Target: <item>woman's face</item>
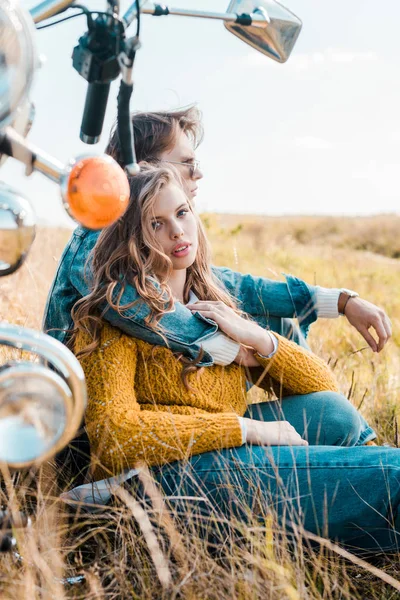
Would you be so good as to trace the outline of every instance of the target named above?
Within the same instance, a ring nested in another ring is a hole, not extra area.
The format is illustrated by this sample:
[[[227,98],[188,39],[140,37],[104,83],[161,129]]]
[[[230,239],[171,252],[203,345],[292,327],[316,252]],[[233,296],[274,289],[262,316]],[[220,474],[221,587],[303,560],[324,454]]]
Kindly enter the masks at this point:
[[[176,183],[170,183],[163,187],[156,200],[154,206],[154,212],[151,218],[151,225],[156,239],[162,247],[165,254],[171,259],[174,270],[186,269],[192,265],[196,258],[198,246],[198,229],[196,219],[188,204],[187,197],[181,188]]]

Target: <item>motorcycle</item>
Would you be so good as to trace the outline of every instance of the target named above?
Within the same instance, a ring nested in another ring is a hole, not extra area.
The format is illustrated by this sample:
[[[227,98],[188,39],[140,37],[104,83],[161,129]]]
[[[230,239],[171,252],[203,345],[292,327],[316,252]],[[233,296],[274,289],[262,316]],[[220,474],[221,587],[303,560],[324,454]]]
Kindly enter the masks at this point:
[[[102,12],[90,10],[72,0],[45,0],[26,13],[15,0],[3,0],[0,6],[0,165],[10,156],[26,165],[26,176],[36,170],[59,186],[63,206],[74,220],[88,228],[99,229],[110,224],[122,215],[129,201],[129,179],[141,170],[135,157],[130,105],[133,88],[133,71],[136,54],[140,47],[140,24],[142,15],[175,16],[221,20],[229,31],[254,48],[276,61],[283,63],[288,59],[301,29],[301,21],[287,9],[274,0],[231,0],[226,13],[179,9],[136,0],[122,17],[118,0],[106,0],[106,9]],[[73,439],[81,423],[87,400],[83,372],[78,361],[66,347],[44,333],[5,323],[0,323],[0,344],[28,352],[40,361],[12,360],[0,366],[0,467],[18,471],[42,464],[50,459]],[[86,15],[88,30],[80,39],[73,52],[73,68],[88,82],[88,86],[79,139],[90,145],[99,141],[103,125],[111,82],[121,77],[118,101],[118,128],[124,165],[124,170],[109,156],[89,156],[73,158],[66,166],[26,140],[35,112],[28,96],[39,65],[35,42],[35,28],[52,26],[82,14]],[[0,277],[11,275],[24,263],[35,237],[35,215],[29,200],[14,189],[0,182]],[[0,550],[13,548],[12,525],[8,513],[0,511]],[[130,38],[126,35],[128,28],[136,21],[136,34]],[[22,515],[19,525],[26,526],[30,521]],[[69,10],[75,11],[72,16],[57,18]]]

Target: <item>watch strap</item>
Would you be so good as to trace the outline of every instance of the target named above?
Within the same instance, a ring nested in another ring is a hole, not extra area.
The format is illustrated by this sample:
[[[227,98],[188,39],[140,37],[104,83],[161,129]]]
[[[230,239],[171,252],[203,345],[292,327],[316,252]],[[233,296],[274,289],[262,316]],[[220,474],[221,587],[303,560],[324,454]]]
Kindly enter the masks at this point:
[[[339,296],[338,303],[338,311],[340,315],[345,315],[345,309],[349,300],[352,298],[359,297],[358,293],[348,290],[342,289]]]

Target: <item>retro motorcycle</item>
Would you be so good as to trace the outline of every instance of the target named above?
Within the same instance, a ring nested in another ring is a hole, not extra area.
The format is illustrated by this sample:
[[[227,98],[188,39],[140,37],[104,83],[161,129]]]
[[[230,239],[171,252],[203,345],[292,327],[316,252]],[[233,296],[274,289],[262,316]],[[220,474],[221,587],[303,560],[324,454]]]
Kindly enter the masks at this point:
[[[0,7],[0,165],[10,156],[26,165],[26,176],[37,170],[59,186],[63,205],[73,219],[88,228],[99,229],[110,224],[123,214],[129,199],[129,178],[141,170],[136,161],[130,111],[135,57],[140,45],[140,21],[143,14],[161,17],[170,15],[222,20],[226,28],[245,42],[274,60],[284,62],[288,59],[301,29],[301,21],[275,0],[231,0],[226,13],[179,9],[136,0],[122,17],[118,0],[106,0],[105,11],[92,11],[72,0],[45,0],[26,13],[16,0],[2,0]],[[82,420],[86,404],[86,390],[83,372],[76,358],[65,346],[43,333],[2,322],[0,326],[0,344],[29,352],[39,361],[16,360],[0,365],[0,465],[7,469],[19,470],[40,464],[52,457],[73,439]],[[26,140],[35,113],[28,96],[39,64],[35,43],[35,28],[48,27],[82,14],[86,16],[88,31],[83,34],[73,52],[73,67],[88,83],[80,133],[81,140],[88,144],[98,143],[101,134],[111,82],[120,77],[118,104],[118,129],[124,165],[124,170],[109,156],[74,157],[66,166]],[[29,200],[12,188],[0,181],[0,277],[11,275],[22,265],[35,238],[35,215]],[[10,516],[0,510],[0,549],[10,549],[13,544]],[[128,38],[127,30],[135,22],[136,34]],[[27,519],[22,516],[21,525],[26,525]],[[68,11],[75,11],[70,16],[63,16]]]

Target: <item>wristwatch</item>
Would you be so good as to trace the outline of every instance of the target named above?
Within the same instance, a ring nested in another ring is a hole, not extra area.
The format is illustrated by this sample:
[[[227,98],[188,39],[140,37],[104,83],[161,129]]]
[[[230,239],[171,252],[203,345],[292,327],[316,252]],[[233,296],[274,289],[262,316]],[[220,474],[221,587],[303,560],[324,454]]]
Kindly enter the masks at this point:
[[[340,315],[344,315],[346,306],[350,298],[360,297],[358,293],[352,290],[344,288],[341,288],[339,297],[338,302],[338,311]]]

